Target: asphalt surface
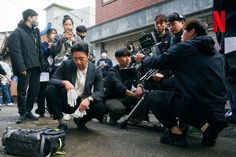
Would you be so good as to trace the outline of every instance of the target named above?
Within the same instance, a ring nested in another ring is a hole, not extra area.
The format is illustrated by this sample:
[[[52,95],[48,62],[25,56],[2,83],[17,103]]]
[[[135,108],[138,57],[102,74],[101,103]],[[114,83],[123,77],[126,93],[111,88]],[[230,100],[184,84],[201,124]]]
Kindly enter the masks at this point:
[[[64,148],[66,155],[60,155],[67,157],[231,157],[236,155],[236,126],[229,126],[221,133],[219,138],[215,147],[207,148],[201,146],[201,134],[198,132],[190,133],[188,137],[188,148],[181,148],[173,146],[164,145],[159,142],[162,133],[153,127],[153,125],[149,123],[147,128],[130,126],[128,125],[127,129],[122,129],[118,126],[114,127],[107,124],[100,123],[96,120],[91,121],[87,125],[90,131],[86,132],[82,132],[78,131],[73,123],[73,120],[67,122],[70,128],[69,132],[66,136],[66,144]],[[3,132],[6,127],[19,128],[17,127],[26,128],[35,128],[33,129],[48,127],[53,128],[57,126],[56,122],[51,120],[48,115],[44,118],[36,122],[30,121],[23,124],[15,124],[18,117],[17,108],[15,105],[14,107],[2,106],[0,113],[0,135],[2,136]],[[12,157],[14,156],[5,154],[2,144],[0,144],[0,157]],[[151,114],[151,119],[155,125],[155,119]]]

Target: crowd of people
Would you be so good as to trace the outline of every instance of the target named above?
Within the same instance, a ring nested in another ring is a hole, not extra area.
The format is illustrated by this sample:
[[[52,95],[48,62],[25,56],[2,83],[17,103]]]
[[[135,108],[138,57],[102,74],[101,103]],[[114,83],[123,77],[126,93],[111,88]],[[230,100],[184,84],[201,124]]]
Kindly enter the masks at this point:
[[[184,16],[176,12],[167,16],[163,14],[158,15],[154,18],[153,39],[155,43],[152,49],[152,55],[143,54],[136,50],[132,41],[126,42],[126,47],[117,49],[114,54],[118,64],[113,66],[112,60],[107,57],[109,51],[101,49],[101,58],[95,63],[94,57],[90,51],[90,44],[85,40],[87,29],[82,25],[76,27],[76,33],[73,33],[73,19],[65,14],[62,23],[64,31],[60,36],[55,28],[49,28],[46,35],[47,41],[41,42],[37,21],[38,13],[31,9],[23,11],[23,19],[19,22],[18,26],[11,34],[8,39],[8,44],[13,71],[18,80],[17,89],[17,104],[19,116],[16,123],[19,124],[29,120],[36,120],[45,116],[45,107],[53,119],[58,121],[58,128],[68,131],[66,120],[73,118],[74,122],[79,130],[87,131],[86,123],[95,118],[104,123],[104,116],[109,116],[109,125],[117,125],[122,117],[131,112],[134,107],[145,93],[144,101],[140,103],[140,107],[132,116],[133,122],[149,121],[150,110],[166,129],[165,133],[160,139],[160,143],[187,147],[187,130],[189,125],[198,129],[203,133],[202,146],[214,146],[218,135],[227,125],[225,114],[225,105],[228,98],[225,82],[225,73],[224,69],[225,63],[224,56],[215,49],[215,42],[207,33],[207,25],[199,19],[186,20]],[[159,70],[146,81],[141,81],[139,69],[130,68],[131,62],[140,63],[142,67]],[[8,84],[1,83],[2,92],[8,105],[13,105],[9,94],[4,94],[5,90],[9,88]],[[10,80],[10,76],[0,61],[0,74]],[[152,89],[149,93],[145,90],[147,81],[153,84]],[[36,116],[32,113],[33,106],[36,101],[37,103]],[[232,123],[236,123],[234,118]]]

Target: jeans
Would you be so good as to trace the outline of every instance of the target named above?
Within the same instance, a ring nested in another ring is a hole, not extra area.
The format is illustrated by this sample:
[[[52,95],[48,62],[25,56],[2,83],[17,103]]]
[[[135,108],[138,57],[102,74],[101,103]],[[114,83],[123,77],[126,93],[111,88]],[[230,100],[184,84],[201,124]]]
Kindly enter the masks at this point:
[[[1,89],[2,93],[2,97],[5,98],[5,102],[6,104],[11,103],[11,98],[9,90],[8,85],[6,85],[0,84]],[[2,102],[3,101],[0,102],[1,104]]]

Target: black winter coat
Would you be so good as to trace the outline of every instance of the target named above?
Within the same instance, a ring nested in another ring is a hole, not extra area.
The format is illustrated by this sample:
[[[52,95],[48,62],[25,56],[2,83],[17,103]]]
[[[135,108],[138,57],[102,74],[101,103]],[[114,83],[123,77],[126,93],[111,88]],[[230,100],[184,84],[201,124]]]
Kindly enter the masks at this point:
[[[172,36],[168,30],[166,30],[166,34],[162,35],[158,34],[158,33],[155,29],[154,31],[155,39],[157,43],[161,42],[158,46],[160,50],[161,53],[163,53],[170,47],[171,41],[173,37]]]
[[[106,99],[115,98],[122,98],[126,96],[125,94],[127,89],[130,90],[132,89],[132,85],[134,85],[135,88],[140,82],[138,79],[138,75],[135,76],[135,71],[131,69],[124,70],[120,70],[119,66],[117,65],[111,68],[110,67],[107,77],[106,88],[105,93],[105,97]]]
[[[144,65],[162,70],[169,68],[174,72],[175,76],[175,84],[178,92],[178,96],[183,103],[193,110],[198,109],[207,110],[222,116],[226,99],[226,90],[223,78],[224,76],[223,61],[222,57],[214,48],[214,42],[212,38],[207,36],[200,36],[191,40],[175,45],[171,47],[164,53],[158,56],[152,57],[148,57],[143,60]]]
[[[40,39],[39,30],[37,29],[32,29],[27,26],[24,22],[25,21],[20,21],[17,28],[13,31],[9,37],[8,41],[8,45],[10,53],[11,60],[13,71],[15,75],[19,75],[21,71],[26,71],[35,68],[41,68],[41,56]]]

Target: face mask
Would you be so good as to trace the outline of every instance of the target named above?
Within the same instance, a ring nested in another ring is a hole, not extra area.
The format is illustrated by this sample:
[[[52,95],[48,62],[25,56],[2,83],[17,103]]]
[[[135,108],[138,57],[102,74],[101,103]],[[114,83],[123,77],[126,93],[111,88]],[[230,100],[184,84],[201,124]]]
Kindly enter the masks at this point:
[[[106,53],[102,53],[101,56],[102,58],[106,58],[107,56],[107,54]]]
[[[37,27],[38,25],[38,21],[37,20],[33,20],[32,23],[32,27]]]
[[[85,37],[86,36],[81,36],[80,34],[80,38],[83,40]]]

